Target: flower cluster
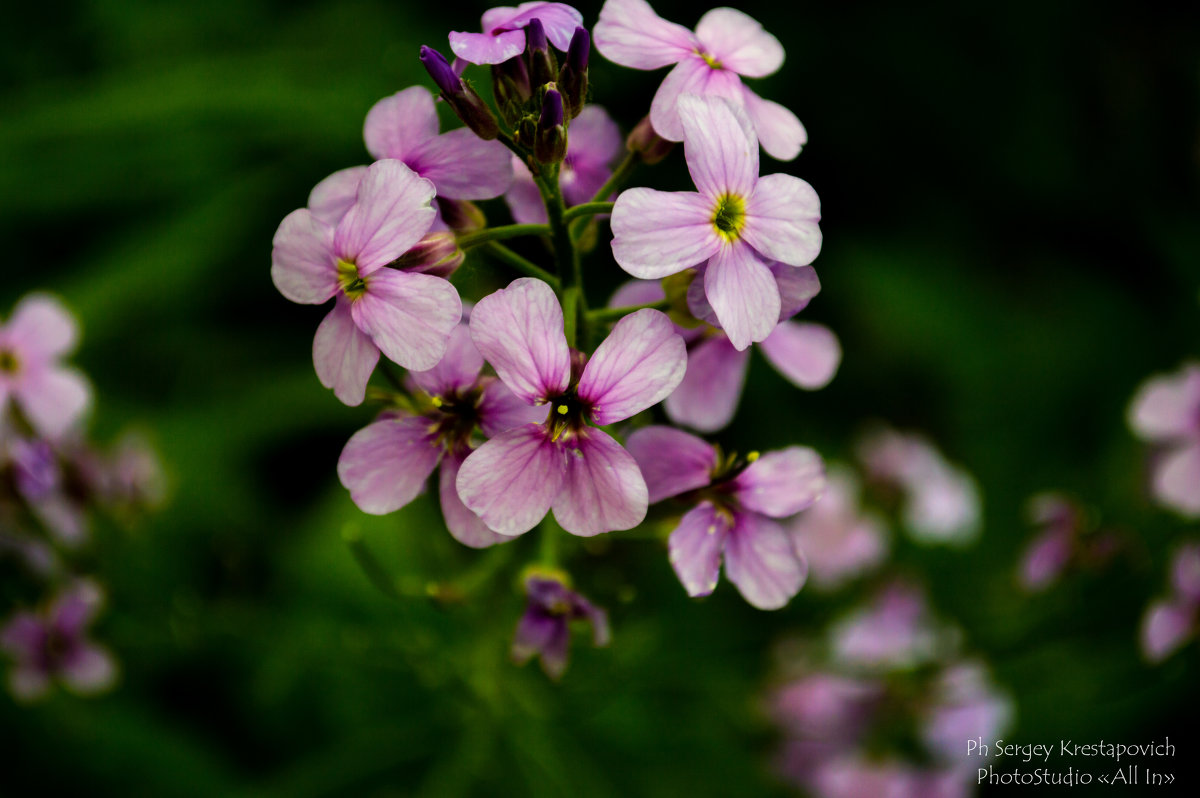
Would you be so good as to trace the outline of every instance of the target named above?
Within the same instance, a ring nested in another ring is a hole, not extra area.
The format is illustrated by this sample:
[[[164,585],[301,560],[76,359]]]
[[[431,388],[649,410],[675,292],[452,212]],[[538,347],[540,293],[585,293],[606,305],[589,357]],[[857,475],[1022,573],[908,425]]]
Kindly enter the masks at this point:
[[[711,594],[721,568],[750,604],[767,610],[782,607],[798,592],[807,574],[804,552],[784,524],[819,500],[826,484],[819,454],[801,445],[739,457],[664,420],[705,434],[721,431],[737,414],[752,343],[791,382],[810,391],[830,382],[842,358],[837,336],[821,324],[794,321],[821,287],[812,265],[821,248],[819,198],[808,183],[787,173],[760,175],[760,150],[785,161],[797,157],[807,135],[792,112],[757,95],[741,82],[779,70],[785,54],[778,40],[742,12],[720,8],[704,15],[694,33],[661,18],[642,0],[607,0],[591,33],[579,11],[563,3],[533,2],[486,11],[479,30],[448,33],[452,62],[433,46],[417,53],[436,90],[412,86],[378,102],[366,115],[363,138],[372,163],[340,170],[317,184],[304,207],[286,216],[274,237],[271,274],[278,290],[294,303],[334,305],[316,330],[312,359],[320,382],[345,404],[378,403],[379,416],[346,443],[337,472],[358,508],[373,515],[397,511],[418,497],[435,471],[445,527],[456,540],[475,548],[496,546],[538,529],[542,554],[524,585],[529,603],[512,651],[520,662],[539,654],[548,673],[557,677],[565,666],[567,619],[590,619],[598,644],[607,639],[607,620],[571,587],[559,558],[576,550],[554,542],[561,533],[586,538],[641,527],[654,503],[656,520],[679,509],[667,554],[689,596]],[[639,70],[674,65],[644,117],[623,141],[618,123],[590,100],[589,61],[592,43],[612,62]],[[676,193],[626,185],[636,170],[663,160],[679,141],[696,191]],[[613,266],[634,277],[605,308],[592,304],[583,284],[607,248]],[[461,297],[455,271],[467,259],[502,269],[487,291]],[[502,197],[513,223],[490,226],[479,202]],[[547,267],[507,240],[539,237],[553,260]],[[463,127],[439,133],[437,102],[455,112]],[[473,87],[477,71],[489,75],[494,107]],[[382,359],[386,383],[370,381]]]
[[[1169,595],[1152,603],[1147,609],[1142,623],[1141,640],[1143,654],[1151,663],[1164,660],[1190,640],[1196,633],[1200,619],[1200,544],[1192,542],[1179,547],[1173,556],[1169,589]]]
[[[1129,425],[1137,436],[1153,444],[1159,449],[1157,461],[1153,466],[1152,485],[1153,494],[1161,504],[1189,518],[1200,518],[1200,363],[1185,363],[1175,374],[1158,376],[1147,381],[1134,397],[1129,410]]]
[[[7,684],[15,697],[27,701],[43,696],[56,681],[81,695],[100,691],[113,684],[117,668],[110,654],[87,640],[86,630],[103,602],[103,591],[93,580],[81,577],[77,562],[89,539],[95,510],[126,518],[162,501],[165,483],[155,455],[138,435],[126,435],[108,452],[97,448],[86,439],[83,422],[91,402],[91,386],[80,372],[63,362],[78,343],[79,331],[75,319],[55,298],[36,293],[21,300],[6,323],[0,324],[0,563],[18,604],[0,630],[0,647],[13,664]]]

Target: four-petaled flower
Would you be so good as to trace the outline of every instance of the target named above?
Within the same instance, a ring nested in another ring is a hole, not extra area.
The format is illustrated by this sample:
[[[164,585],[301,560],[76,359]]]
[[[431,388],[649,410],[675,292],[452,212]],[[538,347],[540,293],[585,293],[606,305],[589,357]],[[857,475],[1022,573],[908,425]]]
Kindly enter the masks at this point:
[[[410,503],[423,489],[427,479],[440,462],[439,493],[442,512],[449,531],[457,540],[476,549],[509,539],[490,531],[460,500],[455,484],[461,464],[473,448],[472,437],[477,429],[490,438],[520,424],[535,420],[532,414],[541,412],[519,400],[496,378],[479,376],[484,362],[471,341],[467,325],[461,324],[452,332],[445,357],[433,370],[410,373],[416,413],[387,410],[381,418],[356,433],[345,446],[338,463],[338,476],[359,508],[370,514],[388,514]]]
[[[720,325],[736,349],[743,350],[756,341],[764,341],[775,329],[783,306],[777,282],[767,263],[774,261],[794,267],[810,264],[820,251],[819,200],[809,183],[784,173],[760,177],[756,138],[743,111],[722,98],[686,95],[679,99],[686,161],[698,192],[664,192],[646,188],[632,188],[619,195],[612,214],[613,254],[619,265],[636,278],[657,279],[704,264],[703,291]]]
[[[482,33],[452,32],[448,35],[451,49],[457,57],[469,63],[482,65],[499,64],[522,54],[526,48],[526,26],[535,19],[541,22],[546,38],[559,50],[566,53],[576,29],[584,24],[580,11],[562,3],[539,1],[523,3],[516,7],[497,7],[484,12],[481,21]]]
[[[645,308],[621,319],[584,365],[582,354],[572,352],[565,337],[563,312],[552,289],[541,280],[522,278],[477,303],[469,327],[476,346],[511,391],[530,404],[549,407],[545,423],[519,426],[486,442],[465,460],[457,478],[458,492],[465,505],[480,516],[488,527],[503,535],[520,535],[535,526],[552,506],[557,522],[570,533],[587,536],[631,528],[643,521],[647,508],[647,487],[636,462],[602,427],[621,421],[663,400],[679,383],[686,367],[685,345],[664,313]]]
[[[78,330],[73,318],[57,300],[39,293],[26,297],[18,304],[7,324],[0,325],[0,419],[6,414],[10,399],[39,434],[49,438],[59,438],[82,417],[90,402],[90,389],[86,379],[77,371],[58,362],[73,350],[78,338]]]
[[[313,346],[314,364],[321,383],[348,405],[361,404],[368,380],[382,352],[403,367],[422,370],[433,368],[442,359],[449,335],[461,318],[461,304],[457,291],[444,278],[385,268],[425,236],[434,220],[434,185],[397,160],[381,160],[369,167],[358,186],[355,201],[334,224],[305,207],[287,215],[274,236],[272,259],[272,278],[279,291],[292,302],[319,305],[336,296],[335,306],[318,327]]]
[[[761,98],[742,83],[741,76],[755,78],[768,76],[778,70],[784,61],[784,51],[779,41],[750,16],[729,7],[710,10],[700,19],[695,32],[659,17],[645,0],[606,0],[594,31],[595,48],[606,58],[625,67],[648,70],[676,64],[658,89],[651,106],[650,119],[656,131],[664,138],[675,141],[685,140],[687,131],[681,120],[680,98],[688,93],[723,97],[744,108],[765,151],[776,159],[791,160],[797,156],[808,137],[798,118],[784,106]]]
[[[713,446],[690,434],[668,427],[654,426],[637,430],[626,443],[646,478],[651,503],[678,496],[697,505],[685,514],[669,540],[670,560],[683,586],[692,597],[710,595],[716,587],[723,557],[726,574],[749,603],[761,609],[778,609],[797,593],[805,580],[807,567],[802,554],[795,549],[782,527],[772,519],[791,517],[819,500],[825,484],[824,465],[812,449],[796,446],[758,456],[755,452],[742,461],[722,456]]]
[[[602,647],[608,644],[610,635],[607,613],[567,586],[564,576],[535,570],[527,575],[524,584],[528,600],[527,608],[517,624],[510,655],[520,665],[539,655],[543,671],[554,680],[560,678],[566,669],[569,645],[569,622],[584,620],[591,626],[594,646]]]

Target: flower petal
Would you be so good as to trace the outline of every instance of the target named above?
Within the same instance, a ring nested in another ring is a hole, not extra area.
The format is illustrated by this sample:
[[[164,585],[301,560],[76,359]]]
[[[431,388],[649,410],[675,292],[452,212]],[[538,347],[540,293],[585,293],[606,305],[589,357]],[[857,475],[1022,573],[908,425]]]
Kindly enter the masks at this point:
[[[76,320],[60,301],[48,295],[39,293],[25,296],[17,305],[7,325],[0,329],[7,343],[18,350],[22,360],[34,360],[43,363],[70,353],[76,347],[79,332]]]
[[[1200,516],[1200,443],[1195,443],[1167,455],[1156,469],[1153,480],[1154,491],[1159,500],[1187,517]]]
[[[736,349],[744,351],[751,343],[764,340],[775,328],[781,304],[776,282],[770,271],[747,246],[736,243],[723,246],[709,262],[704,275],[705,294],[722,328]]]
[[[365,119],[363,132],[366,148],[374,159],[395,159],[408,162],[410,157],[420,146],[438,135],[439,124],[432,94],[424,86],[413,86],[377,102],[369,111]]]
[[[332,390],[338,399],[349,406],[357,406],[364,400],[366,386],[379,358],[379,349],[368,335],[359,329],[353,320],[349,301],[339,296],[334,307],[318,327],[313,344],[313,360],[316,373],[322,385]]]
[[[52,440],[59,438],[81,419],[88,409],[91,401],[91,387],[82,373],[72,368],[40,367],[23,374],[20,382],[12,386],[12,391],[29,421],[38,433]]]
[[[620,65],[636,69],[649,70],[672,64],[690,56],[696,45],[696,38],[691,31],[681,25],[667,21],[656,14],[646,0],[607,0],[603,6],[593,32],[593,40],[596,48],[606,59]]]
[[[467,200],[481,200],[495,198],[505,193],[513,183],[512,155],[499,140],[485,141],[468,128],[460,128],[435,137],[418,146],[405,161],[417,172],[434,183],[439,197]]]
[[[575,29],[583,26],[583,18],[580,12],[571,6],[561,3],[534,0],[533,2],[525,2],[516,7],[499,7],[490,9],[483,14],[481,22],[484,32],[524,29],[535,18],[540,21],[548,39],[558,50],[565,52],[568,48]]]
[[[634,306],[658,302],[666,297],[660,281],[654,280],[635,280],[627,281],[617,288],[607,303],[607,307],[613,308]]]
[[[567,390],[570,377],[570,356],[565,336],[562,310],[553,290],[544,282],[531,278],[518,278],[505,289],[497,291],[481,300],[472,312],[470,327],[473,340],[484,358],[495,368],[498,375],[513,392],[530,404],[538,404]]]
[[[781,322],[760,345],[762,353],[780,373],[798,387],[811,390],[822,388],[830,382],[836,372],[841,360],[841,348],[837,337],[825,326],[813,323]]]
[[[305,304],[322,304],[338,291],[337,272],[333,251],[334,229],[307,209],[297,209],[284,218],[276,232],[273,241],[271,277],[276,287],[289,301]]]
[[[563,450],[548,439],[544,426],[528,424],[508,431],[486,442],[467,457],[460,469],[456,484],[459,496],[465,506],[478,515],[490,529],[501,534],[511,536],[523,534],[541,521],[561,490],[567,467]]]
[[[742,110],[722,97],[685,94],[678,101],[678,111],[683,130],[685,156],[690,174],[700,193],[710,199],[729,194],[744,200],[751,196],[758,179],[759,162],[757,141]]]
[[[1141,629],[1141,646],[1144,656],[1152,663],[1161,662],[1190,639],[1195,633],[1195,608],[1184,603],[1160,601],[1149,606],[1143,619]]]
[[[436,215],[432,202],[435,192],[433,184],[419,176],[405,164],[397,160],[381,160],[370,166],[359,187],[356,201],[337,226],[333,247],[337,258],[357,264],[359,276],[365,276],[394,260],[414,245],[429,231]]]
[[[494,437],[515,427],[530,423],[539,423],[546,420],[548,412],[546,406],[532,406],[514,394],[499,379],[492,377],[484,377],[481,381],[483,388],[480,402],[477,409],[480,428],[487,437]]]
[[[1178,373],[1151,378],[1140,387],[1131,403],[1128,416],[1129,424],[1133,431],[1142,438],[1154,441],[1185,437],[1197,431],[1200,426],[1200,364],[1188,363]]]
[[[95,645],[84,644],[67,656],[61,664],[58,676],[69,689],[81,695],[91,695],[102,692],[112,687],[117,677],[117,667],[115,661],[107,651]]]
[[[555,518],[565,530],[575,535],[590,536],[606,532],[634,528],[645,518],[648,505],[646,484],[635,460],[620,444],[600,429],[592,428],[580,433],[575,445],[566,447],[566,478],[553,505]]]
[[[769,610],[781,608],[798,592],[806,579],[807,566],[802,556],[794,550],[782,528],[775,522],[753,513],[738,513],[734,529],[728,535],[725,547],[725,570],[728,577],[737,587],[747,602],[760,609]]]
[[[724,427],[732,421],[745,383],[749,361],[749,350],[737,351],[726,336],[718,334],[704,339],[689,351],[686,374],[679,386],[665,401],[665,409],[672,421],[705,432],[714,432]]]
[[[577,169],[579,164],[587,164],[606,167],[621,153],[624,143],[618,126],[603,107],[596,105],[586,105],[570,124],[567,157]]]
[[[472,387],[476,383],[484,362],[471,338],[467,324],[459,324],[450,333],[445,353],[437,365],[431,369],[423,371],[412,371],[408,374],[418,388],[431,396],[448,397]]]
[[[822,239],[819,227],[820,205],[817,195],[808,183],[791,175],[775,174],[760,178],[747,206],[745,224],[742,234],[747,242],[765,257],[793,266],[802,266],[811,263],[819,253]]]
[[[447,454],[442,460],[439,471],[439,493],[441,509],[448,529],[452,536],[461,543],[472,548],[484,548],[512,539],[489,530],[479,517],[464,505],[458,495],[456,481],[463,459],[453,454]]]
[[[652,101],[650,115],[652,127],[662,138],[674,141],[683,141],[685,132],[679,115],[679,99],[687,93],[702,96],[722,97],[740,105],[744,103],[743,93],[744,89],[736,72],[711,68],[700,56],[692,54],[674,67],[661,84]]]
[[[335,228],[356,200],[359,186],[367,171],[367,166],[356,166],[340,170],[330,175],[317,184],[309,194],[307,208],[316,218]]]
[[[351,311],[355,322],[391,360],[408,369],[427,370],[437,365],[444,355],[449,337],[461,319],[461,302],[455,289],[447,280],[429,275],[402,272],[391,269],[382,269],[370,275],[367,292],[351,303]]]
[[[705,501],[684,515],[679,525],[671,534],[668,541],[670,562],[689,597],[709,596],[715,589],[718,583],[722,554],[730,529],[725,516],[717,512],[711,502]]]
[[[337,470],[340,482],[350,491],[352,500],[364,512],[375,515],[391,513],[408,504],[424,490],[426,481],[441,458],[442,451],[427,419],[417,416],[402,416],[381,419],[356,432],[346,444],[338,460]]]
[[[775,102],[763,99],[747,87],[743,86],[743,106],[753,124],[759,143],[767,154],[781,161],[788,161],[796,158],[807,141],[807,132],[795,114],[785,107]]]
[[[654,405],[673,392],[685,375],[687,361],[686,346],[667,316],[658,310],[642,309],[621,319],[587,362],[577,389],[578,396],[590,405],[592,421],[600,427],[623,420]]]
[[[457,58],[472,64],[483,65],[500,64],[523,53],[526,46],[526,35],[524,30],[512,30],[494,36],[486,33],[450,32],[448,38],[451,49]]]
[[[821,457],[813,450],[807,447],[793,446],[782,450],[765,453],[738,475],[734,482],[737,497],[745,508],[770,517],[781,518],[794,515],[810,506],[819,499],[825,488],[825,468]]]
[[[781,307],[779,321],[786,321],[804,309],[820,290],[820,283],[815,270],[810,266],[795,267],[776,262],[769,265],[777,284],[781,299]]]
[[[708,11],[700,20],[696,29],[696,36],[709,54],[725,68],[747,77],[763,77],[773,73],[782,66],[784,59],[784,50],[778,39],[764,30],[761,24],[741,11],[730,8],[718,8]]]
[[[713,212],[712,203],[699,194],[691,192],[663,192],[646,188],[634,188],[622,192],[617,198],[611,218],[613,255],[618,264],[631,275],[645,279],[657,279],[703,263],[721,248],[721,240],[711,220]]]
[[[647,484],[649,501],[653,503],[709,485],[716,462],[716,453],[712,446],[698,437],[677,429],[665,426],[649,426],[634,431],[627,439],[626,447],[637,463]]]
[[[548,220],[543,199],[527,167],[513,155],[512,162],[514,180],[504,197],[515,222],[519,224],[546,224]]]

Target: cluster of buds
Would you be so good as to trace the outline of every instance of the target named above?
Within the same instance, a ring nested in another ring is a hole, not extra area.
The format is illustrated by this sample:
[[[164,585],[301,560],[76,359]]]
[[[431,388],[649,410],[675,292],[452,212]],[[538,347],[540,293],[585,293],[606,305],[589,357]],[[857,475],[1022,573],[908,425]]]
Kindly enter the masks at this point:
[[[137,435],[126,435],[109,452],[96,448],[84,435],[83,422],[91,401],[91,386],[80,372],[63,362],[76,345],[79,336],[76,321],[56,299],[35,293],[21,300],[7,323],[0,325],[0,564],[4,567],[19,600],[0,630],[0,647],[12,663],[8,683],[11,693],[21,701],[42,697],[56,681],[81,695],[101,691],[113,683],[117,669],[111,654],[87,640],[87,628],[103,602],[103,592],[94,580],[80,575],[78,561],[89,540],[93,516],[98,512],[127,520],[163,501],[163,475],[153,451]]]

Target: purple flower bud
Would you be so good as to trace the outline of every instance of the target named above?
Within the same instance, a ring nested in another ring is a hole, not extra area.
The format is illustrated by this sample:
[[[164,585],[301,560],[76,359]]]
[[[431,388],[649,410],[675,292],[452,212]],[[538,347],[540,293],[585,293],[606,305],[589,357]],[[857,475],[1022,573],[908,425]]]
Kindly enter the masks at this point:
[[[533,19],[526,28],[527,53],[529,60],[532,85],[536,87],[548,84],[556,80],[558,71],[557,60],[548,43],[541,20]]]
[[[556,89],[550,88],[546,93],[543,99],[542,110],[538,125],[540,130],[563,125],[564,115],[562,96]]]
[[[648,165],[653,165],[663,160],[670,152],[674,146],[674,142],[665,139],[658,135],[647,116],[642,119],[628,135],[626,145],[628,150],[640,155],[642,162]]]
[[[539,52],[549,52],[549,45],[545,33],[544,28],[540,20],[535,18],[526,27],[526,34],[527,48],[530,53]]]
[[[478,205],[470,201],[450,199],[445,197],[436,197],[436,202],[442,219],[453,231],[460,232],[483,229],[487,224],[486,217]]]
[[[446,231],[429,233],[396,260],[388,265],[393,268],[405,271],[431,274],[445,278],[452,274],[464,260],[465,255],[458,245],[454,233]]]
[[[515,126],[524,112],[524,105],[530,98],[532,93],[529,73],[524,59],[518,56],[492,67],[493,87],[493,94],[503,117],[510,126]]]
[[[429,46],[421,45],[419,58],[441,92],[446,95],[457,95],[462,93],[463,89],[462,81],[442,54]]]
[[[585,104],[588,85],[588,61],[590,46],[590,36],[585,28],[579,26],[572,37],[566,61],[558,76],[558,84],[563,96],[569,118],[576,118]]]
[[[537,126],[534,144],[534,156],[540,162],[546,164],[560,163],[566,155],[567,139],[564,117],[563,100],[561,94],[551,85],[544,95],[541,114]]]

